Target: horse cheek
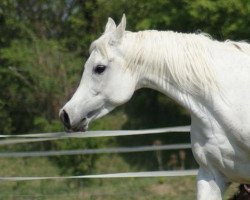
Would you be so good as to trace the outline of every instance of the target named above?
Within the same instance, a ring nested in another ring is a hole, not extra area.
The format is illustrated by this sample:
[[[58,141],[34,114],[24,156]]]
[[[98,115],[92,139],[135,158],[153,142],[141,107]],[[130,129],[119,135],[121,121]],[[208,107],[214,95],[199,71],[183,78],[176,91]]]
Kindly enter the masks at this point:
[[[134,87],[130,85],[126,84],[122,85],[116,84],[118,85],[113,85],[113,87],[111,88],[106,92],[108,101],[115,106],[121,105],[125,103],[130,100],[134,92]]]

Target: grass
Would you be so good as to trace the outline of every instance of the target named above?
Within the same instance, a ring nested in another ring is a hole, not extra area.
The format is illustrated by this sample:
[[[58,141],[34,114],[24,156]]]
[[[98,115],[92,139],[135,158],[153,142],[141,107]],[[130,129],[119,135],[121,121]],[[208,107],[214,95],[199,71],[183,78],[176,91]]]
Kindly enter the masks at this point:
[[[4,181],[0,182],[0,199],[3,200],[76,200],[82,199],[91,200],[161,200],[190,200],[195,199],[196,190],[195,185],[195,177],[169,177],[165,178],[123,178],[83,180],[47,180],[25,181]],[[59,169],[45,158],[28,158],[24,159],[18,158],[12,159],[2,158],[0,161],[0,176],[60,176]],[[120,169],[125,170],[129,170],[129,166],[124,162],[122,166],[122,159],[117,156],[110,159],[106,166],[106,172],[115,171],[116,162]],[[96,171],[104,171],[106,158],[100,160],[100,162],[96,167],[101,169]],[[227,193],[225,199],[227,199],[235,190],[236,185],[233,185]]]

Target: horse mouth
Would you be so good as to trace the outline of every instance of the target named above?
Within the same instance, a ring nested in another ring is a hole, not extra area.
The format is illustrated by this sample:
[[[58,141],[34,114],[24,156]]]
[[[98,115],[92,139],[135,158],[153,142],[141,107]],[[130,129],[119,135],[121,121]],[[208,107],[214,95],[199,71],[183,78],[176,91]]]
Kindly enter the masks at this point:
[[[70,127],[65,126],[65,131],[70,133],[75,132],[85,132],[87,131],[89,122],[96,118],[97,114],[98,115],[100,111],[100,109],[96,109],[94,110],[89,112],[86,117],[82,118],[79,123],[76,124]]]
[[[86,132],[88,128],[88,125],[80,125],[82,126],[74,127],[70,128],[70,129],[66,127],[64,127],[65,131],[65,132],[69,133],[78,132]]]
[[[70,127],[64,126],[65,131],[69,133],[76,132],[85,132],[87,131],[89,122],[88,121],[86,118],[83,118],[79,123],[69,128]]]
[[[79,121],[74,123],[75,124],[70,124],[70,122],[69,118],[67,114],[60,114],[60,117],[64,124],[64,128],[65,132],[69,133],[76,132],[86,132],[88,128],[89,123],[94,120],[99,116],[101,112],[104,107],[102,106],[89,112]]]
[[[87,119],[95,119],[96,117],[100,112],[100,110],[104,107],[100,107],[102,108],[99,108],[89,112],[87,115]]]

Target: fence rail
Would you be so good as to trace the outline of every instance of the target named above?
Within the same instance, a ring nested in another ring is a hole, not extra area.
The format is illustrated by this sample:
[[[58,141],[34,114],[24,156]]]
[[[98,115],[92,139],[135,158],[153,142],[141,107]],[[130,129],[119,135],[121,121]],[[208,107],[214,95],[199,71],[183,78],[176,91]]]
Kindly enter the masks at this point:
[[[168,145],[163,145],[143,146],[129,147],[111,148],[93,149],[73,150],[45,151],[22,152],[6,152],[0,153],[0,157],[38,157],[51,156],[72,155],[77,155],[81,154],[86,155],[93,154],[114,153],[128,153],[135,152],[156,151],[167,150],[186,149],[190,149],[192,145],[188,144],[172,144]]]
[[[68,133],[63,132],[49,133],[44,133],[28,134],[8,135],[0,135],[0,138],[58,138],[84,138],[97,137],[118,136],[138,135],[149,134],[161,133],[174,132],[189,132],[190,130],[190,126],[176,126],[178,127],[174,127],[158,128],[152,129],[132,130],[115,130],[91,131],[82,132]]]
[[[182,176],[192,176],[197,175],[198,171],[195,169],[191,170],[181,170],[161,171],[141,172],[132,172],[120,173],[106,174],[90,175],[70,176],[54,176],[48,177],[50,176],[42,177],[0,177],[0,181],[21,181],[40,180],[49,180],[68,179],[87,179],[106,178],[138,178],[157,177],[163,177]]]
[[[159,128],[155,129],[135,130],[102,131],[88,131],[84,133],[79,132],[67,134],[62,132],[56,133],[43,133],[33,134],[11,135],[0,135],[0,145],[34,142],[50,141],[54,140],[70,138],[87,138],[100,137],[121,136],[136,135],[151,134],[155,134],[173,132],[190,132],[190,126],[179,126],[177,127]],[[0,157],[27,157],[50,156],[69,155],[84,154],[117,153],[141,152],[146,151],[159,151],[163,150],[186,149],[191,148],[191,144],[172,144],[170,145],[158,145],[148,146],[128,147],[97,149],[72,150],[50,151],[19,152],[4,152],[0,153]],[[43,177],[0,177],[0,181],[17,181],[40,180],[70,179],[102,178],[117,178],[140,177],[156,177],[179,176],[192,176],[197,174],[197,170],[195,169],[193,170],[187,170],[165,171],[137,172],[116,173],[112,174],[83,175],[81,176],[65,176]]]
[[[89,138],[100,137],[123,136],[136,135],[153,134],[157,134],[173,132],[190,132],[190,126],[180,126],[176,127],[160,128],[155,129],[135,130],[128,130],[106,131],[93,131],[70,133],[59,132],[57,133],[44,133],[32,134],[10,135],[0,135],[1,140],[0,141],[0,145],[20,144],[21,143],[36,142],[51,141],[60,139],[73,138]]]

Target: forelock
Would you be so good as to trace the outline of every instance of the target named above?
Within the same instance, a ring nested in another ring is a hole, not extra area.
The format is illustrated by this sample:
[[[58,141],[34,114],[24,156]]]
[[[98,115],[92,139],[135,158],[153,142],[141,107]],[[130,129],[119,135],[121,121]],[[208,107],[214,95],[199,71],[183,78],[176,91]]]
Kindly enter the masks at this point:
[[[101,38],[98,39],[91,43],[89,50],[90,55],[94,49],[95,51],[95,49],[100,52],[103,56],[107,56],[107,43],[108,43],[106,39],[101,37]]]

